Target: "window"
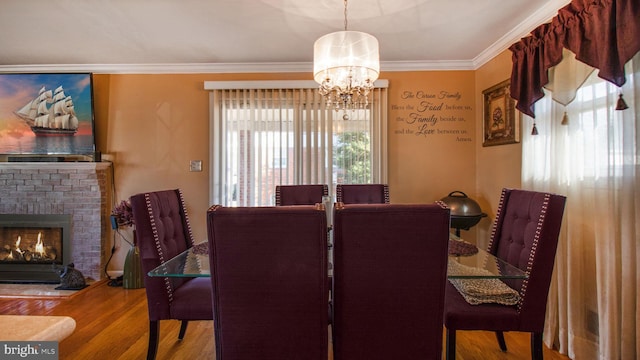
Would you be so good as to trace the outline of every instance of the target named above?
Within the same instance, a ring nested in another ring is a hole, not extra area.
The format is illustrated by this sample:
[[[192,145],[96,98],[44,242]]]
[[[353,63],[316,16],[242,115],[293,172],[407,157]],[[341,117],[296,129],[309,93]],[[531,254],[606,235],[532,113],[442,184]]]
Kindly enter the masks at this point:
[[[551,92],[545,90],[545,97],[536,103],[538,135],[526,139],[523,143],[523,182],[533,184],[548,181],[550,177],[564,186],[579,184],[590,188],[608,186],[610,181],[621,176],[625,167],[634,167],[637,160],[634,156],[625,155],[624,149],[629,146],[630,126],[634,122],[622,117],[632,111],[623,112],[614,110],[620,90],[615,86],[599,78],[594,71],[576,92],[574,100],[566,107],[553,101]],[[559,121],[564,116],[568,118],[566,126]],[[633,88],[633,78],[630,78],[628,87]],[[633,101],[633,97],[627,95],[628,101]],[[535,121],[527,117],[529,122]],[[548,166],[554,167],[551,171]]]
[[[640,53],[625,65],[626,83],[620,88],[599,78],[596,70],[585,82],[571,81],[567,84],[582,84],[567,107],[553,100],[554,93],[550,92],[535,104],[538,135],[523,134],[522,185],[527,189],[556,192],[567,196],[556,258],[556,266],[549,295],[545,333],[547,344],[559,343],[564,352],[577,359],[588,358],[610,358],[614,359],[637,358],[637,328],[628,327],[628,319],[637,319],[637,292],[624,292],[625,284],[637,284],[639,280],[638,220],[640,212],[639,196],[640,140],[638,103],[640,87]],[[616,110],[620,94],[624,97],[629,109]],[[531,125],[535,119],[525,118]],[[568,121],[561,121],[566,113]]]
[[[330,184],[332,190],[337,183],[361,183],[386,182],[386,88],[375,88],[369,108],[346,112],[327,110],[314,82],[303,81],[299,82],[251,82],[247,83],[207,82],[204,87],[212,91],[210,96],[211,106],[210,122],[211,140],[210,158],[211,168],[210,200],[212,204],[221,204],[225,206],[274,206],[276,185],[303,184]]]

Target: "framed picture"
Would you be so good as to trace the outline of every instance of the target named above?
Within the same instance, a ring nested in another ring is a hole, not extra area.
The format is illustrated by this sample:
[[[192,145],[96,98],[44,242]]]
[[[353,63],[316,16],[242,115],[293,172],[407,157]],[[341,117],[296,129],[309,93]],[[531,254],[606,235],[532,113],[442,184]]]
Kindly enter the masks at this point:
[[[9,73],[0,75],[0,155],[14,157],[43,158],[49,156],[72,156],[93,155],[95,147],[92,73]]]
[[[510,95],[510,80],[506,80],[483,91],[484,98],[483,123],[483,146],[489,146],[515,143],[519,142],[519,122],[516,116],[515,101]]]

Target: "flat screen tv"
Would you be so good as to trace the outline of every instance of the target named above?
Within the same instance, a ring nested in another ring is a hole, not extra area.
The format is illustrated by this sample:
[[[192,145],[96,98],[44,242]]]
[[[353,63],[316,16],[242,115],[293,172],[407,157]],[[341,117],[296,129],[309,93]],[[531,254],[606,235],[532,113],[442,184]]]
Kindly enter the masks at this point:
[[[95,153],[95,132],[93,101],[93,79],[91,73],[9,73],[0,75],[0,155],[7,161],[53,161],[49,159],[60,159],[54,161],[77,160],[92,160]]]

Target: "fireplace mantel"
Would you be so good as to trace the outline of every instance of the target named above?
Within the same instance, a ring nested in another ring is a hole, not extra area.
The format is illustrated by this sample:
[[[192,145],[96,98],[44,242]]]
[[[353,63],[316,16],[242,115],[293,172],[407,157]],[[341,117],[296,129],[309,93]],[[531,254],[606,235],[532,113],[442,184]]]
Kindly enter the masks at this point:
[[[24,169],[28,170],[53,169],[61,169],[68,170],[79,169],[86,170],[84,169],[104,170],[108,169],[112,164],[109,162],[0,162],[0,169]]]

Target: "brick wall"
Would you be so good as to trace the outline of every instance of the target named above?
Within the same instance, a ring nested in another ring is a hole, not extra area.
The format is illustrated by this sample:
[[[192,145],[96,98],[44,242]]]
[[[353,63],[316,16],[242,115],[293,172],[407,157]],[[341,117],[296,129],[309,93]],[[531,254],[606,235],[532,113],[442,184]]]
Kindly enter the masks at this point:
[[[66,214],[72,216],[72,260],[77,268],[87,277],[97,280],[104,278],[104,269],[111,248],[107,234],[107,221],[111,210],[109,194],[110,174],[110,163],[76,162],[72,163],[0,163],[0,214]]]

